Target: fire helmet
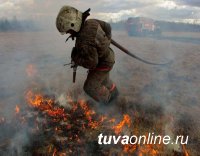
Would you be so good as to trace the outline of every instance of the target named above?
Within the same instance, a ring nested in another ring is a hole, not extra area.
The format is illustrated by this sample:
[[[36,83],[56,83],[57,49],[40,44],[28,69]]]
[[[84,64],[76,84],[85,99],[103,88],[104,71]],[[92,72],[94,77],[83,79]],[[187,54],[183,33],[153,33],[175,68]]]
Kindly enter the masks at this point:
[[[63,6],[60,10],[60,11],[57,16],[56,21],[56,26],[59,32],[62,34],[68,33],[69,30],[72,30],[76,32],[80,32],[79,31],[81,27],[82,21],[82,15],[83,13],[76,9],[70,6]]]

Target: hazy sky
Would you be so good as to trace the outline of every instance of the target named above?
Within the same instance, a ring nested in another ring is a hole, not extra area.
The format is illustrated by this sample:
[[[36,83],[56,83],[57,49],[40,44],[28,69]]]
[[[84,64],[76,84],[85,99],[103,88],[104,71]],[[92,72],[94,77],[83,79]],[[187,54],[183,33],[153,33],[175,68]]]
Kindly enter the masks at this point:
[[[43,21],[47,20],[47,21],[51,20],[55,18],[60,8],[64,5],[70,5],[75,7],[82,11],[84,11],[89,8],[91,8],[91,17],[96,18],[102,19],[108,21],[112,19],[114,21],[122,19],[126,19],[127,17],[136,16],[151,17],[149,18],[158,19],[172,21],[180,21],[191,22],[195,21],[200,23],[200,0],[0,0],[0,18],[11,18],[16,15],[18,19],[25,19],[29,18]]]

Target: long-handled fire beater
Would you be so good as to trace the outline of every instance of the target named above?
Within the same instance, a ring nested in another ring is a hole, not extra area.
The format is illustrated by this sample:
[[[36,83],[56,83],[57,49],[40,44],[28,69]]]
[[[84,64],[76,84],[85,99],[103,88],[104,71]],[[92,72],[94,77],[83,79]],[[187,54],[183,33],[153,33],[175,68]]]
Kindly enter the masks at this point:
[[[125,53],[134,58],[144,63],[154,65],[167,65],[172,63],[172,61],[170,61],[166,63],[156,63],[150,62],[146,60],[144,60],[141,58],[133,54],[128,50],[115,41],[116,40],[111,39],[111,44],[112,44],[118,48]],[[72,60],[72,62],[68,64],[64,64],[64,66],[69,65],[71,65],[71,68],[73,68],[73,83],[75,83],[76,79],[76,72],[78,65],[76,65]],[[67,41],[69,39],[68,37]]]

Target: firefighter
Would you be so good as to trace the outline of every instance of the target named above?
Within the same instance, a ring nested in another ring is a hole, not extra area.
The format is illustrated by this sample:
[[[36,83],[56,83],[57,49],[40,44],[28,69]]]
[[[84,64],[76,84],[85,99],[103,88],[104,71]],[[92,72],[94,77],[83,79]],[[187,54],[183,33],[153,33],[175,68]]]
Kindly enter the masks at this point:
[[[95,100],[98,102],[106,104],[110,103],[114,99],[118,96],[118,91],[116,87],[115,83],[113,83],[109,76],[110,72],[112,69],[115,62],[115,58],[113,50],[109,47],[111,40],[111,28],[110,24],[100,20],[94,19],[85,19],[90,15],[89,13],[90,9],[82,13],[74,7],[68,6],[63,6],[58,14],[56,21],[56,25],[58,30],[61,34],[70,34],[72,39],[76,38],[75,46],[72,51],[71,56],[72,61],[77,65],[88,69],[88,73],[87,78],[84,84],[84,91]]]

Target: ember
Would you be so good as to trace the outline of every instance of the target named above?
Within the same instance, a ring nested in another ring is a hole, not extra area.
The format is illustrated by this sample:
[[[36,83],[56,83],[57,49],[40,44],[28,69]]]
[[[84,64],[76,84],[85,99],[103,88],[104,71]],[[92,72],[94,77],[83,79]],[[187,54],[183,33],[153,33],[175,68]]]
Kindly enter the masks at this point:
[[[18,105],[17,104],[15,108],[15,112],[17,115],[20,111],[20,109]]]

